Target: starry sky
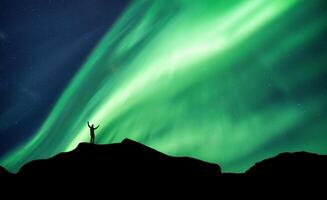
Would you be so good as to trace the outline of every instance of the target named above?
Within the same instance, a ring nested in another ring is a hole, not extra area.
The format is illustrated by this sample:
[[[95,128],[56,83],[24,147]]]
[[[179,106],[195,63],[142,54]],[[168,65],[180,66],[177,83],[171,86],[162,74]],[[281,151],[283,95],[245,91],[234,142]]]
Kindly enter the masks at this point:
[[[0,156],[14,146],[21,144],[26,140],[30,139],[44,121],[69,81],[81,66],[98,41],[112,25],[127,5],[129,1],[81,0],[77,5],[75,1],[57,0],[1,0],[0,5],[0,90],[1,95],[0,102]]]
[[[101,125],[96,134],[96,143],[109,143],[118,142],[127,137],[143,143],[170,155],[193,157],[222,165],[222,171],[241,172],[256,162],[284,151],[306,151],[327,154],[327,59],[327,6],[323,0],[306,1],[287,0],[266,1],[262,0],[244,1],[190,0],[158,0],[118,1],[82,0],[77,4],[72,1],[8,1],[0,3],[0,89],[2,95],[0,101],[0,163],[12,171],[17,171],[21,165],[33,159],[46,158],[59,152],[72,150],[80,142],[89,140],[87,121]]]

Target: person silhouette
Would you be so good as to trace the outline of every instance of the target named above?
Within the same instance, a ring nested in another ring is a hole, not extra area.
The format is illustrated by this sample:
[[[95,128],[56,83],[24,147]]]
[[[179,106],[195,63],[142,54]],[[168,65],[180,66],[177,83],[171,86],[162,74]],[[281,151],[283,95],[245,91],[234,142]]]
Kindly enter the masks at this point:
[[[90,129],[90,137],[91,135],[90,143],[93,144],[94,144],[95,139],[95,135],[94,130],[96,130],[99,126],[98,124],[98,126],[94,128],[94,124],[91,125],[91,127],[88,121],[87,124]]]

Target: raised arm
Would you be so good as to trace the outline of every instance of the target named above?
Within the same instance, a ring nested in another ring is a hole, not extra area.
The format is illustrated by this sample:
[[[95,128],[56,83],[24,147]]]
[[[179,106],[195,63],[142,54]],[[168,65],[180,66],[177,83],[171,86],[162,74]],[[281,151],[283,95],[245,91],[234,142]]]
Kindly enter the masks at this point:
[[[90,124],[89,123],[88,121],[87,123],[88,127],[91,128]]]
[[[93,129],[97,129],[99,126],[98,124],[98,126]]]

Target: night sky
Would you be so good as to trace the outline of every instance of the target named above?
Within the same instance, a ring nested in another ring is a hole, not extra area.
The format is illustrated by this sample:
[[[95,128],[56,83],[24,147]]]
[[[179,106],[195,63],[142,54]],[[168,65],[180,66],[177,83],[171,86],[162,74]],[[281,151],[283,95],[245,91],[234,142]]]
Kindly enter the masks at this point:
[[[188,156],[220,164],[223,171],[242,172],[258,161],[285,151],[306,151],[327,154],[327,6],[323,0],[307,1],[284,0],[268,1],[230,1],[204,0],[199,1],[177,0],[167,0],[109,1],[82,0],[77,5],[75,1],[41,1],[1,1],[0,8],[0,57],[1,99],[0,128],[0,164],[12,171],[17,171],[22,164],[34,159],[44,158],[75,148],[78,143],[90,140],[86,121],[101,125],[96,132],[96,143],[109,143],[118,142],[127,137],[143,143],[170,155]]]
[[[77,1],[57,0],[0,0],[0,95],[0,156],[14,146],[27,140],[37,131],[73,75],[77,72],[95,45],[117,19],[119,15],[127,5],[129,1],[85,0]]]

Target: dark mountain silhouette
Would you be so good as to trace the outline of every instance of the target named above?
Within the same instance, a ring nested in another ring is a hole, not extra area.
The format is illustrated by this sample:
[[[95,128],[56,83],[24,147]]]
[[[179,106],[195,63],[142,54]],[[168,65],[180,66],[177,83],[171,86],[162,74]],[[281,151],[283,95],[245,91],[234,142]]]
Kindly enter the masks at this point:
[[[38,160],[32,161],[23,166],[17,175],[19,178],[48,179],[76,178],[81,177],[88,179],[99,179],[108,178],[108,180],[141,179],[173,179],[175,180],[189,178],[209,178],[215,177],[222,173],[218,165],[204,162],[196,159],[185,157],[172,157],[159,152],[153,149],[131,140],[125,139],[121,143],[105,145],[97,145],[86,143],[80,143],[75,150],[68,152],[59,154],[51,158],[44,160]]]
[[[6,170],[6,169],[1,166],[0,167],[0,178],[12,177],[11,176],[13,175]]]
[[[272,158],[267,159],[257,163],[246,172],[246,174],[253,176],[288,177],[327,177],[327,155],[321,155],[305,152],[296,152],[294,153],[282,153]]]
[[[277,177],[294,177],[292,176],[307,177],[326,178],[327,166],[327,155],[319,155],[305,152],[289,153],[282,153],[273,158],[270,158],[257,163],[245,173],[236,174],[234,173],[221,173],[220,165],[208,163],[200,160],[187,157],[172,157],[129,139],[125,139],[120,143],[104,145],[98,145],[86,143],[80,143],[77,148],[69,152],[61,153],[49,159],[31,161],[22,167],[20,171],[16,174],[9,173],[4,168],[0,168],[0,177],[10,177],[14,180],[18,180],[37,181],[41,183],[54,180],[58,181],[67,180],[110,180],[110,183],[135,184],[144,181],[150,184],[159,180],[168,180],[172,183],[193,183],[200,184],[199,179],[213,180],[217,183],[224,183],[224,187],[231,188],[237,186],[242,187],[247,181],[247,177],[264,177],[268,176]],[[235,182],[235,179],[244,181]]]

